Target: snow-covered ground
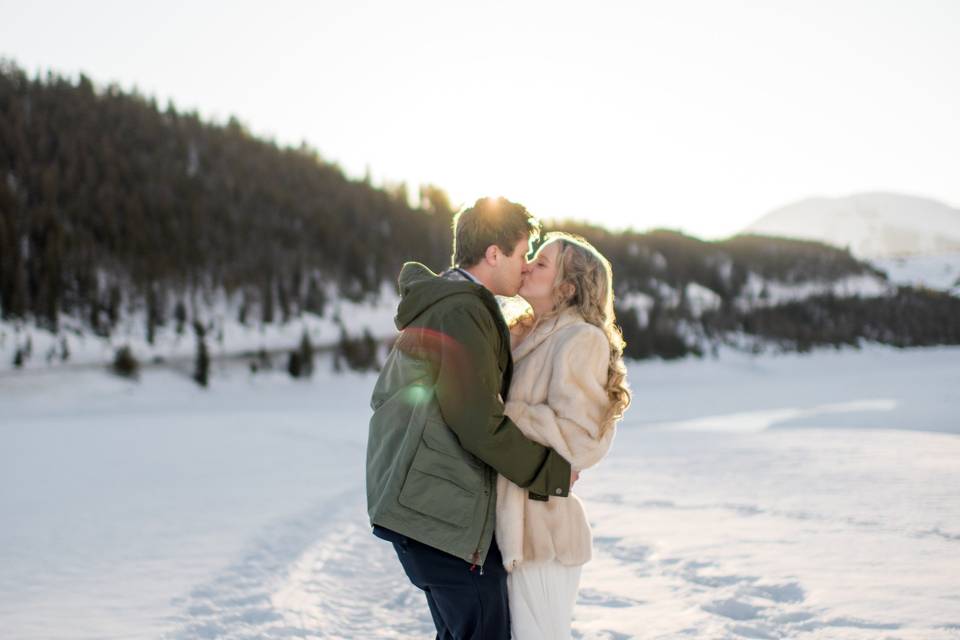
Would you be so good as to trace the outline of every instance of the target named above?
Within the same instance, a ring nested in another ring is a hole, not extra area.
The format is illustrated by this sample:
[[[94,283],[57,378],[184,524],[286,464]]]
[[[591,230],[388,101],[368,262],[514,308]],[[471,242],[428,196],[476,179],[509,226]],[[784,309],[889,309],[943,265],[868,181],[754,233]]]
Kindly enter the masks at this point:
[[[861,351],[826,351],[754,358],[726,351],[719,360],[637,363],[629,368],[635,399],[607,460],[585,473],[576,488],[593,522],[597,554],[585,569],[573,625],[579,638],[660,638],[960,639],[960,399],[960,348],[897,350],[875,346]],[[332,375],[327,361],[311,381],[295,381],[277,371],[252,375],[241,366],[220,364],[207,391],[172,369],[148,367],[137,384],[95,370],[36,369],[0,375],[0,625],[3,638],[431,638],[429,614],[421,594],[408,585],[389,546],[369,535],[364,508],[363,467],[371,374]]]

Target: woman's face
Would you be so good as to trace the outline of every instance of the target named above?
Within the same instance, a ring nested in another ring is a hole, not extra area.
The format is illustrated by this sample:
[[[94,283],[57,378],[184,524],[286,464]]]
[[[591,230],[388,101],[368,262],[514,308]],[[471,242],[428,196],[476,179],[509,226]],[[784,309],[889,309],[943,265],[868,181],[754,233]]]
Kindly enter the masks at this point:
[[[553,305],[554,297],[553,287],[557,273],[557,261],[561,243],[556,240],[541,247],[524,272],[519,293],[536,310],[548,309]]]

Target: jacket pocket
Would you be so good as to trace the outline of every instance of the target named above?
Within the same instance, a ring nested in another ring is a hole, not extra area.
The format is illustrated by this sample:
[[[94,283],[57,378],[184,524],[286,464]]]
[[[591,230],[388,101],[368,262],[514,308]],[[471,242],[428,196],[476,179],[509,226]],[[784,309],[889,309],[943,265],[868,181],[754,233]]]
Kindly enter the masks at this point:
[[[444,424],[431,421],[426,425],[425,432],[397,498],[400,504],[420,513],[457,527],[467,527],[473,522],[479,493],[482,489],[484,480],[482,470],[476,467],[464,457],[471,455],[457,446],[461,455],[436,450],[437,442],[427,437],[427,432],[433,427],[447,428]]]
[[[444,478],[427,473],[419,469],[411,467],[398,498],[400,504],[417,512],[437,519],[456,527],[465,528],[472,523],[476,496]]]
[[[428,419],[425,425],[422,438],[424,444],[432,450],[455,458],[476,469],[482,474],[483,463],[462,447],[457,437],[453,432],[442,420]]]

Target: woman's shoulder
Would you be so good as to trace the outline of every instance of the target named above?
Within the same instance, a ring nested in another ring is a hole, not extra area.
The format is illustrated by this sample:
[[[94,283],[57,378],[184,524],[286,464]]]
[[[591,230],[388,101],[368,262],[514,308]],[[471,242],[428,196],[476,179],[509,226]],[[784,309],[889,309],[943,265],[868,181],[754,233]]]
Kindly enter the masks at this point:
[[[577,319],[557,332],[557,341],[562,345],[568,348],[584,348],[591,349],[609,346],[609,341],[604,331],[595,325],[588,322],[578,315]]]

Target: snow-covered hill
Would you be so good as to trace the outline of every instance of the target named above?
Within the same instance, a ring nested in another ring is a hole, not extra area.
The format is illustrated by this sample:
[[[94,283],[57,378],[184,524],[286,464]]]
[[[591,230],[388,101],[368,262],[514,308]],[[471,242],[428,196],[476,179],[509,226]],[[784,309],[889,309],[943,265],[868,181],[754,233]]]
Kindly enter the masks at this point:
[[[905,256],[881,258],[869,260],[872,264],[886,274],[891,283],[899,285],[919,286],[952,292],[956,295],[960,295],[960,252],[946,254]]]
[[[841,247],[848,247],[855,256],[862,258],[885,258],[899,256],[960,253],[960,210],[934,200],[899,194],[878,192],[858,194],[835,198],[810,198],[773,211],[748,226],[742,233],[789,237],[815,240]]]
[[[31,321],[0,320],[0,373],[13,370],[16,352],[23,352],[22,369],[46,369],[52,367],[79,367],[104,366],[112,362],[118,349],[127,345],[140,363],[184,364],[189,367],[196,355],[198,338],[189,323],[178,329],[176,321],[169,321],[156,328],[151,342],[147,340],[145,310],[137,309],[124,315],[116,328],[108,336],[96,335],[79,319],[61,314],[59,331],[53,332]],[[384,285],[378,295],[356,302],[330,294],[328,308],[322,316],[303,311],[287,320],[264,323],[256,319],[239,322],[239,299],[218,290],[190,311],[190,315],[201,318],[207,329],[206,343],[211,356],[220,359],[248,355],[262,351],[274,353],[294,348],[305,334],[316,348],[328,348],[337,344],[342,329],[353,338],[367,331],[377,338],[390,337],[395,331],[393,319],[399,299],[394,287]]]
[[[606,248],[616,260],[617,281],[628,283],[617,299],[630,358],[675,357],[712,351],[718,343],[757,348],[756,341],[742,342],[740,333],[754,331],[759,341],[773,341],[780,348],[790,348],[802,333],[805,343],[854,344],[859,338],[901,345],[960,344],[960,336],[950,332],[960,301],[941,294],[918,302],[914,293],[900,291],[896,285],[922,285],[960,295],[960,253],[940,257],[920,256],[859,261],[844,251],[818,243],[757,236],[742,236],[714,244],[675,234],[660,233],[638,239],[648,243],[621,257],[614,241]],[[289,304],[267,315],[264,304],[241,289],[229,293],[222,288],[183,291],[172,287],[157,288],[146,300],[132,287],[117,287],[116,313],[105,312],[95,296],[89,304],[99,322],[92,328],[89,309],[79,316],[59,312],[55,331],[46,322],[13,317],[0,319],[0,373],[16,369],[85,368],[108,366],[125,346],[141,365],[163,364],[188,371],[196,364],[202,334],[206,354],[217,360],[245,358],[258,369],[284,366],[305,335],[314,348],[337,348],[340,354],[355,353],[347,346],[366,334],[386,342],[395,335],[396,286],[382,281],[379,291],[362,296],[343,294],[333,280],[316,275],[323,305]],[[846,328],[841,335],[825,326],[820,335],[811,335],[805,319],[824,312],[817,300],[824,297],[847,302],[831,302],[829,313],[838,318],[853,313],[839,323]],[[793,311],[751,322],[751,313],[792,303]],[[936,310],[933,322],[917,325],[902,318],[929,313]],[[863,299],[872,305],[869,323],[858,309]],[[898,306],[895,315],[883,311],[895,299]],[[348,366],[365,366],[347,357]]]

